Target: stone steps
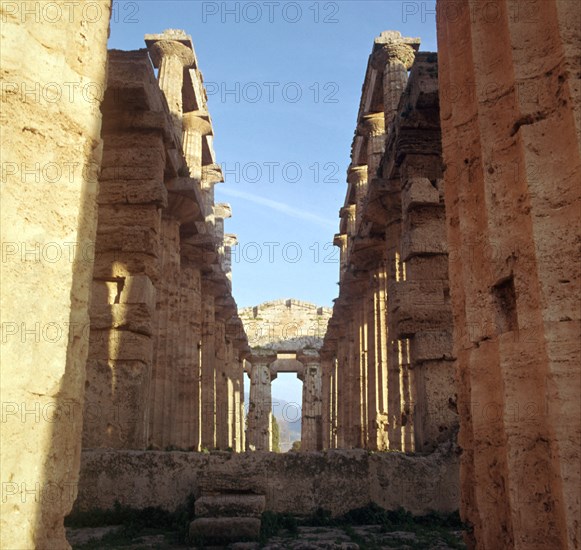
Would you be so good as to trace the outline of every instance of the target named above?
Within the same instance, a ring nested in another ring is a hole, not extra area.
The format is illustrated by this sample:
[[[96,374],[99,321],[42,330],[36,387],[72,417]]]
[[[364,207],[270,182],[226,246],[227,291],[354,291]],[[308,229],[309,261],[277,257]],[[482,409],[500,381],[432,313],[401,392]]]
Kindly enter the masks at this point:
[[[265,508],[266,500],[264,495],[247,494],[206,494],[197,499],[195,503],[195,512],[196,518],[190,525],[190,542],[206,545],[228,544],[233,542],[254,541],[259,540],[261,524],[261,515]]]

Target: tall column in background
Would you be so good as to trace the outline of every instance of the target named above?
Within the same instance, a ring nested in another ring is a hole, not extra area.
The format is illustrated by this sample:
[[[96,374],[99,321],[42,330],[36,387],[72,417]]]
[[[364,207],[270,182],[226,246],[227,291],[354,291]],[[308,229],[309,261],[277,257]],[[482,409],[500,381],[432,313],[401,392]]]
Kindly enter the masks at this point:
[[[248,415],[247,445],[249,450],[264,451],[272,451],[272,410],[271,379],[270,364],[276,360],[276,355],[273,356],[253,354],[251,358],[250,381],[250,398]]]
[[[202,420],[202,447],[213,450],[216,446],[216,351],[215,344],[216,330],[215,307],[215,285],[203,276],[202,281],[202,342],[201,357],[202,361],[201,370]]]
[[[352,206],[346,207],[350,209],[349,215],[348,230],[348,235],[355,235],[359,224],[362,211],[362,205],[366,195],[368,180],[368,169],[367,165],[363,165],[359,166],[350,166],[348,172],[347,181],[354,186],[355,190],[356,204],[354,213]]]
[[[322,435],[322,441],[323,449],[327,449],[332,447],[331,442],[333,430],[332,426],[334,421],[332,412],[334,404],[333,395],[333,375],[334,357],[329,355],[321,355],[321,373],[322,377],[321,384],[321,403],[322,411],[321,415]]]
[[[145,39],[154,65],[159,70],[158,77],[159,85],[165,96],[174,123],[175,131],[181,141],[182,135],[183,98],[182,93],[184,81],[184,70],[195,65],[195,56],[191,42],[185,33],[178,31],[167,31],[162,34],[156,35],[146,35]]]
[[[389,133],[389,127],[397,112],[399,101],[408,81],[408,72],[414,61],[415,53],[419,47],[421,41],[417,38],[411,38],[403,37],[399,31],[384,31],[376,41],[377,46],[371,61],[374,68],[383,73],[383,99],[385,119],[385,132]]]
[[[303,350],[297,359],[303,363],[304,369],[302,377],[303,383],[302,413],[301,430],[301,451],[309,451],[322,450],[323,446],[322,436],[323,432],[322,427],[322,376],[320,359],[318,353],[314,351],[308,354],[308,350]]]

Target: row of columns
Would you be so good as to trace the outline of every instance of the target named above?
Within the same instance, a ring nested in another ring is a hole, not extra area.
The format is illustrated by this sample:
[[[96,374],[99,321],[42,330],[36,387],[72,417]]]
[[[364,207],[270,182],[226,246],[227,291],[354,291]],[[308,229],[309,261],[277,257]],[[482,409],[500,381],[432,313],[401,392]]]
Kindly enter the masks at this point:
[[[149,85],[154,73],[146,53],[121,51],[110,56],[111,81],[124,85],[115,75],[131,62],[133,71],[141,71],[144,93],[135,97],[147,100],[127,106],[120,103],[124,90],[107,90],[116,101],[105,100],[104,121],[104,149],[94,287],[108,292],[94,292],[91,314],[94,345],[90,346],[86,407],[93,421],[85,424],[83,440],[84,448],[107,447],[130,449],[221,449],[244,450],[243,372],[248,345],[231,291],[230,268],[227,257],[235,239],[224,234],[224,219],[231,215],[229,205],[214,204],[213,186],[223,178],[215,163],[211,142],[213,132],[191,39],[179,30],[145,37],[152,62],[159,70],[157,92]],[[124,114],[131,107],[131,118]]]
[[[442,168],[438,121],[435,56],[415,53],[420,40],[402,37],[398,32],[385,32],[376,40],[364,83],[357,133],[352,150],[352,162],[347,175],[348,189],[345,205],[341,210],[341,233],[334,238],[341,251],[341,275],[340,290],[323,348],[323,447],[362,447],[381,450],[430,451],[443,439],[450,437],[457,422],[454,404],[451,340],[451,317],[449,300],[443,195],[441,187]],[[413,72],[408,84],[408,69]]]
[[[250,358],[248,369],[250,380],[250,397],[248,414],[247,445],[248,450],[265,451],[272,451],[272,404],[271,383],[277,376],[277,370],[274,364],[277,359],[277,354],[258,350],[254,350]],[[301,451],[314,451],[323,449],[323,430],[322,373],[321,360],[317,351],[305,349],[296,355],[300,365],[284,372],[297,372],[297,377],[303,381],[301,432]]]

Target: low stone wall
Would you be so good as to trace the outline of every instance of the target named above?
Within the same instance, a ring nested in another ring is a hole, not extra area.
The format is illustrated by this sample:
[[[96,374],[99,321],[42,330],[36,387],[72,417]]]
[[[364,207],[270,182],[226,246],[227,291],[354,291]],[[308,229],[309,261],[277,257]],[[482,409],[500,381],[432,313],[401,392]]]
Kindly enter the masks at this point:
[[[372,501],[388,510],[402,507],[414,514],[421,515],[430,511],[451,512],[457,510],[459,505],[458,457],[450,444],[429,455],[422,456],[399,453],[370,453],[364,450],[331,450],[322,452],[277,454],[264,452],[240,453],[217,452],[209,454],[185,452],[119,451],[96,450],[83,452],[78,496],[74,510],[110,509],[116,501],[137,508],[157,506],[172,512],[193,493],[197,497],[203,492],[225,492],[248,491],[266,495],[266,509],[274,512],[307,515],[319,508],[327,509],[335,516],[365,505]]]

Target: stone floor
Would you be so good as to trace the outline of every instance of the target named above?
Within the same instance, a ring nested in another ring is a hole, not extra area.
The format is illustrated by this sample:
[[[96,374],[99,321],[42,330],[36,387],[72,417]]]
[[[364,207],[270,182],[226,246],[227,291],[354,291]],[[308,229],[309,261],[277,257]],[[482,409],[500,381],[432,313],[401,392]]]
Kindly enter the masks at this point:
[[[263,543],[236,542],[224,548],[231,550],[396,550],[442,550],[465,549],[460,532],[440,529],[424,529],[419,532],[405,531],[381,532],[381,527],[377,525],[361,526],[348,525],[341,527],[299,527],[297,534],[285,531]],[[124,537],[121,527],[67,529],[68,539],[74,550],[111,549],[136,550],[145,549],[178,549],[182,550],[195,548],[174,542],[175,537],[174,533],[144,532]]]

